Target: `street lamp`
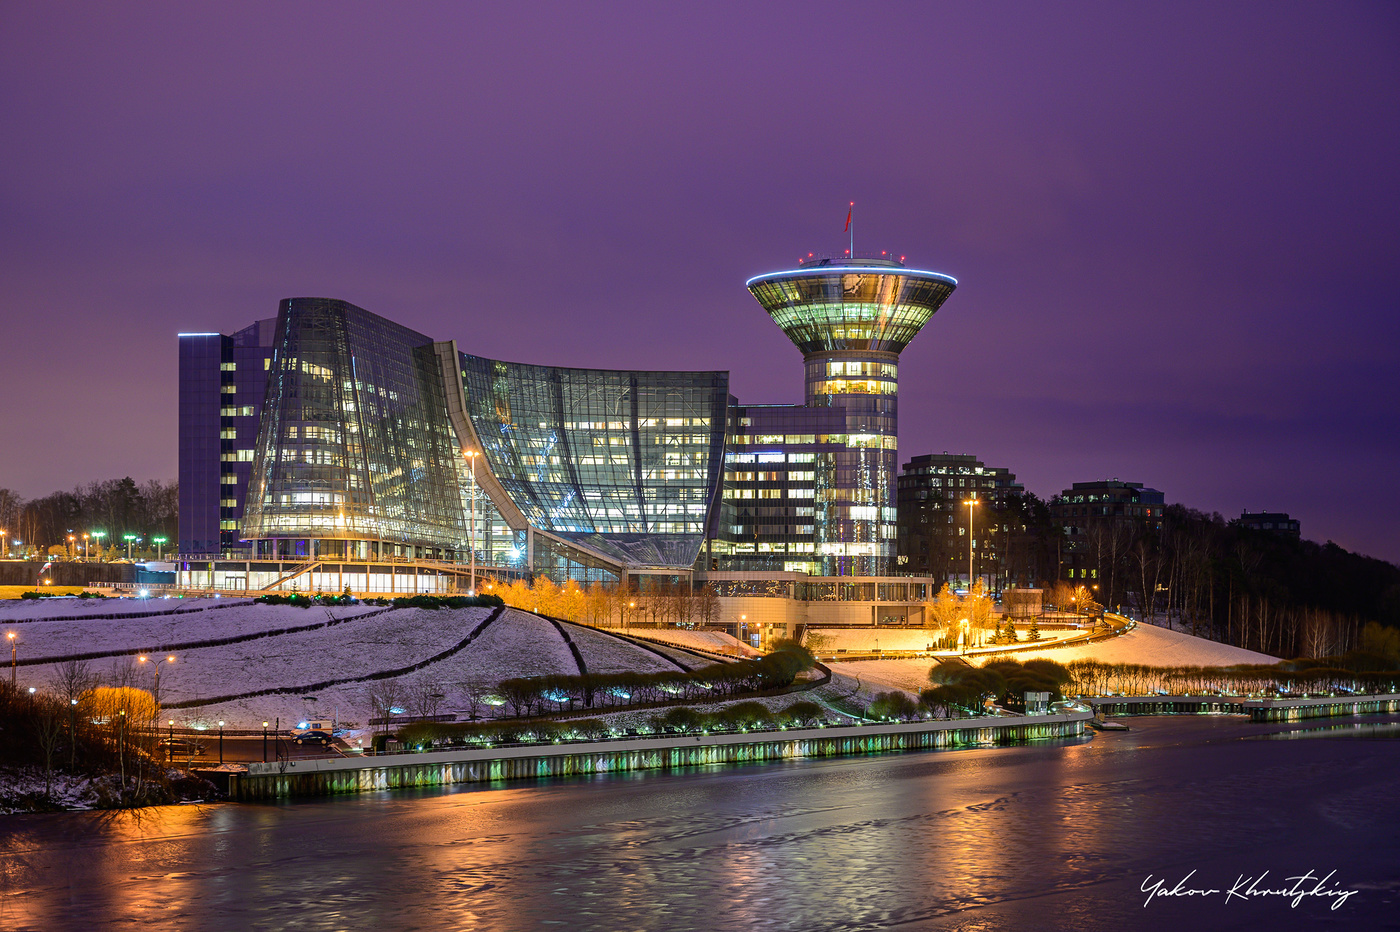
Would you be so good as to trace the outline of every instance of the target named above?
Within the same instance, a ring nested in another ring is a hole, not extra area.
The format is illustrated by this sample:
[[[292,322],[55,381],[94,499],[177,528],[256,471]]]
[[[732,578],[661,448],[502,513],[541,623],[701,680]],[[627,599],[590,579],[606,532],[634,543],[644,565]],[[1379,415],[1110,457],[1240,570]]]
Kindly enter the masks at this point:
[[[7,636],[11,644],[12,652],[12,687],[16,681],[17,657],[17,633],[8,631]]]
[[[463,452],[470,465],[471,481],[471,495],[469,533],[470,561],[471,566],[469,595],[476,596],[476,553],[475,538],[476,516],[476,488],[477,482],[475,468],[475,460],[478,453],[474,450],[464,450]]]
[[[74,534],[70,533],[68,536],[69,547],[68,548],[70,561],[76,557],[75,538]]]
[[[107,532],[100,530],[92,531],[92,535],[97,541],[97,545],[99,549],[99,556],[101,555],[101,551],[104,545],[102,540],[107,536]]]
[[[267,763],[267,750],[268,728],[269,723],[265,720],[262,724],[263,732],[263,739],[262,752],[263,762]]]
[[[138,662],[143,664],[149,662],[153,663],[154,673],[154,698],[157,708],[159,708],[159,697],[160,665],[164,663],[172,663],[176,661],[175,655],[170,655],[163,659],[152,661],[144,654],[138,657]]]
[[[0,546],[3,546],[4,556],[8,560],[8,543],[6,540],[7,530],[0,529]]]
[[[85,533],[82,535],[84,543],[84,563],[89,560],[89,533]]]
[[[223,743],[225,722],[221,719],[218,723],[219,727],[219,762],[221,766],[224,762],[224,747]]]
[[[174,719],[169,719],[168,723],[167,758],[167,762],[173,758],[174,747],[173,744],[173,731]]]
[[[122,536],[127,541],[128,553],[127,558],[129,562],[132,558],[132,542],[138,539],[136,535],[131,534],[127,534]]]
[[[163,544],[168,541],[166,537],[153,537],[152,541],[158,544],[158,562],[163,561]]]
[[[979,502],[975,497],[962,502],[969,507],[969,525],[968,529],[969,539],[969,569],[968,592],[971,596],[973,577],[973,546],[974,508]]]

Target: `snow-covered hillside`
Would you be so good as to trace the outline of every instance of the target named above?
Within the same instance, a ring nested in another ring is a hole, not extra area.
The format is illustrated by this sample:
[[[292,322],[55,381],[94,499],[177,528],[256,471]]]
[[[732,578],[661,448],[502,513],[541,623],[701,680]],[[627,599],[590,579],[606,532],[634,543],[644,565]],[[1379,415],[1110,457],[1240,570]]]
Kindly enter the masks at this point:
[[[46,689],[59,678],[62,657],[98,651],[121,651],[119,655],[86,661],[86,672],[108,684],[123,682],[150,690],[154,684],[153,666],[136,662],[137,650],[165,644],[269,633],[234,643],[178,650],[175,661],[161,664],[161,701],[178,725],[212,726],[222,719],[232,728],[260,728],[262,721],[282,720],[283,726],[307,717],[336,715],[343,721],[366,723],[371,716],[368,690],[387,683],[397,694],[396,705],[406,708],[426,695],[436,695],[440,713],[468,709],[471,687],[490,686],[510,677],[578,673],[570,647],[550,621],[508,608],[467,645],[462,642],[493,612],[486,608],[381,610],[368,606],[305,609],[213,600],[206,610],[171,616],[71,621],[46,620],[27,603],[26,619],[0,629],[19,633],[21,659],[52,658],[54,662],[24,665],[16,671],[20,685]],[[603,672],[632,669],[644,672],[677,669],[652,652],[592,630],[569,625],[569,631],[592,670]],[[73,601],[36,604],[50,616],[72,614]],[[103,604],[106,609],[149,606],[153,603],[114,599]],[[315,630],[290,633],[277,632],[331,619],[339,623]],[[239,695],[214,705],[200,700]],[[366,677],[395,671],[391,677],[370,680]]]
[[[966,659],[975,665],[994,659],[1025,660],[1035,658],[1044,658],[1067,664],[1076,659],[1093,659],[1108,663],[1128,663],[1152,666],[1225,666],[1241,664],[1273,664],[1278,658],[1149,625],[1139,625],[1127,633],[1105,640],[1071,646],[981,657],[969,654]],[[932,660],[889,660],[831,663],[832,670],[868,683],[903,689],[915,693],[930,686],[927,676]]]

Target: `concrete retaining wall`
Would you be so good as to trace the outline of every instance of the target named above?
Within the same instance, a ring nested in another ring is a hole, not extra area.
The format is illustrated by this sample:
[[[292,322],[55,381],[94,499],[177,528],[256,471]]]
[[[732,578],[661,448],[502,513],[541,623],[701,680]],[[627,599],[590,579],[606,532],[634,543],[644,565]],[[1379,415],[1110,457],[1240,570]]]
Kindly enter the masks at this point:
[[[1400,695],[1386,695],[1345,698],[1329,697],[1311,699],[1251,700],[1242,704],[1254,722],[1279,722],[1298,721],[1306,719],[1367,714],[1379,714],[1400,712]]]
[[[252,763],[247,774],[231,782],[230,797],[244,801],[544,777],[559,777],[653,769],[670,769],[708,765],[751,763],[811,757],[853,756],[891,751],[1018,743],[1027,740],[1083,735],[1090,712],[1060,715],[912,723],[708,736],[671,736],[559,745],[451,750],[361,758]]]

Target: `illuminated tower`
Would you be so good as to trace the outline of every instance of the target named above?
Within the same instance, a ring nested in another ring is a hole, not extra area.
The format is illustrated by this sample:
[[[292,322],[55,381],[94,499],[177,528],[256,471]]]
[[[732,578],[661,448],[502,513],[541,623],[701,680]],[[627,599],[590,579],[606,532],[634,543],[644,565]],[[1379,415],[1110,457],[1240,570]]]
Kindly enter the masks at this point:
[[[845,432],[816,437],[818,449],[813,531],[816,553],[824,575],[880,576],[895,572],[895,478],[897,463],[897,376],[899,355],[957,286],[956,280],[940,273],[907,269],[902,263],[882,258],[808,259],[795,269],[760,275],[746,282],[750,292],[805,355],[806,406],[844,410]]]

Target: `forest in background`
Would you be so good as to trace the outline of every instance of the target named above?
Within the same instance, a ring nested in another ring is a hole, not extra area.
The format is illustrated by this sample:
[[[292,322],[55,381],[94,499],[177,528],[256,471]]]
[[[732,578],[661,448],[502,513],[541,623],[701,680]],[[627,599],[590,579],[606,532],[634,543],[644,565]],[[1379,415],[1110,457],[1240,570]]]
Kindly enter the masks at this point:
[[[68,547],[70,533],[74,535],[77,555],[82,554],[82,535],[102,530],[108,555],[126,554],[125,534],[133,534],[143,539],[141,547],[155,554],[156,548],[147,546],[154,537],[164,537],[168,542],[165,551],[173,550],[178,533],[178,484],[174,481],[150,480],[139,484],[130,477],[93,482],[69,491],[55,492],[41,498],[26,500],[11,490],[0,487],[0,530],[4,530],[12,556],[19,550],[33,550],[46,556],[53,547]],[[95,560],[99,558],[98,539],[90,538],[88,544],[89,556]]]

